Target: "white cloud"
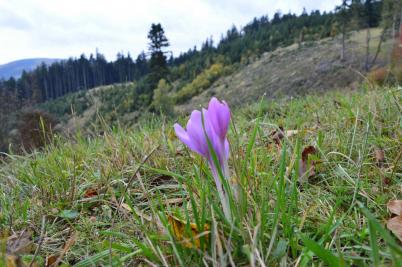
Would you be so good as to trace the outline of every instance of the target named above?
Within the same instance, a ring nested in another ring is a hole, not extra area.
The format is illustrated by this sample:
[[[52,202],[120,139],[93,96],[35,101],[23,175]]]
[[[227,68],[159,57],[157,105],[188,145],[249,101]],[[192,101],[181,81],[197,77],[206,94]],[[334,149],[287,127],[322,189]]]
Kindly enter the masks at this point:
[[[317,9],[331,11],[339,1],[335,0],[289,0],[285,1],[265,0],[130,0],[25,0],[11,1],[1,0],[0,5],[0,42],[2,46],[0,53],[0,64],[17,59],[39,57],[66,58],[72,56],[76,57],[83,53],[88,55],[94,52],[97,47],[111,61],[118,52],[130,53],[134,57],[140,52],[147,49],[147,33],[151,23],[158,22],[162,23],[171,45],[171,49],[176,55],[187,50],[195,45],[199,46],[208,37],[212,35],[216,43],[225,31],[233,25],[242,26],[251,21],[253,17],[268,14],[271,18],[276,11],[300,13],[305,6],[307,10]]]

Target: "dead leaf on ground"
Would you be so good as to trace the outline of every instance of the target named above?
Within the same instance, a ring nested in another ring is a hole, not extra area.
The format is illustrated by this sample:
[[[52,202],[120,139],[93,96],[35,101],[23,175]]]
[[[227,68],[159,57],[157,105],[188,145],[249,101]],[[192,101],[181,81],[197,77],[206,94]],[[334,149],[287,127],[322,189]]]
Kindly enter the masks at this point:
[[[305,175],[308,177],[311,177],[315,175],[316,174],[315,169],[315,167],[316,161],[313,161],[313,160],[309,162],[309,155],[312,155],[317,153],[317,152],[314,146],[308,146],[303,149],[300,162],[299,163],[299,178],[304,176]],[[307,173],[309,174],[306,175],[306,172]]]
[[[205,237],[205,242],[208,242],[210,231],[210,227],[207,223],[203,227],[202,232],[198,231],[196,223],[190,223],[189,225],[184,221],[172,215],[168,215],[168,221],[172,228],[175,238],[182,243],[183,246],[190,248],[201,248],[201,237]],[[189,227],[190,232],[185,228]]]
[[[52,255],[51,255],[47,257],[46,258],[45,267],[47,267],[56,266],[52,264],[56,263],[59,256],[58,254],[54,254]]]
[[[394,217],[388,220],[387,224],[387,228],[402,242],[402,215],[400,215],[395,217]]]
[[[84,196],[84,198],[89,198],[97,196],[99,194],[97,190],[94,188],[89,188],[85,191]]]
[[[385,153],[383,149],[377,147],[377,148],[374,149],[374,154],[377,165],[381,166],[385,161]]]
[[[307,161],[308,160],[308,156],[311,154],[315,154],[316,152],[316,150],[314,146],[308,146],[304,148],[302,152],[302,159],[303,161]]]
[[[387,207],[392,214],[398,215],[402,215],[402,200],[392,200],[388,202]]]
[[[289,138],[299,133],[299,130],[288,130],[284,131],[283,127],[279,127],[279,129],[272,131],[269,135],[270,138],[278,145],[279,145],[281,141],[285,136],[288,138]]]
[[[6,251],[6,253],[11,254],[28,254],[33,252],[34,248],[32,238],[32,232],[24,230],[24,231],[17,233],[15,233],[7,238]]]
[[[278,145],[279,145],[284,136],[283,127],[279,127],[279,129],[278,130],[274,130],[274,131],[269,134],[271,135],[269,135],[272,140]]]
[[[275,144],[278,151],[279,153],[281,149],[281,144],[282,140],[284,137],[289,138],[299,133],[299,130],[288,130],[284,131],[283,127],[279,127],[279,129],[276,129],[269,134],[269,137],[272,141],[267,145],[268,149],[271,149],[272,147],[272,143],[274,143]]]
[[[391,179],[387,177],[386,176],[383,180],[384,185],[390,185],[392,181],[391,180]]]

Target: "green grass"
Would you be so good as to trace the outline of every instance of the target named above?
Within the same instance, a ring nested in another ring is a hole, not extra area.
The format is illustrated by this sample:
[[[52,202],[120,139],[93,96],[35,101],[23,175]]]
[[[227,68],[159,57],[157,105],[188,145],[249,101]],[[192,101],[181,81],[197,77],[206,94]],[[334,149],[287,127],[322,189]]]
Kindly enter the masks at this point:
[[[354,92],[334,92],[321,96],[309,96],[299,99],[271,101],[235,110],[229,136],[231,147],[230,165],[232,177],[237,181],[240,189],[240,202],[231,204],[232,222],[228,222],[223,214],[211,174],[204,160],[187,150],[175,137],[171,122],[156,118],[128,129],[96,129],[104,135],[77,134],[72,141],[59,136],[42,151],[23,156],[9,155],[0,168],[0,228],[4,232],[31,230],[36,244],[40,240],[43,216],[46,222],[38,259],[60,252],[66,241],[76,234],[75,244],[68,249],[63,259],[64,263],[79,266],[173,265],[258,266],[400,266],[402,261],[402,246],[383,225],[390,216],[385,208],[389,199],[402,198],[401,185],[401,105],[402,91],[396,88],[380,88]],[[315,159],[320,161],[314,177],[299,177],[298,172],[301,151],[308,145],[314,145],[319,152]],[[199,241],[199,248],[179,240],[172,224],[171,215],[181,219],[184,235],[191,237],[190,222],[200,235],[192,238]],[[280,126],[287,130],[300,130],[295,136],[283,139],[279,148],[272,141],[269,134]],[[374,156],[375,147],[385,151],[385,162],[379,167]],[[84,197],[91,187],[100,193],[91,197]]]

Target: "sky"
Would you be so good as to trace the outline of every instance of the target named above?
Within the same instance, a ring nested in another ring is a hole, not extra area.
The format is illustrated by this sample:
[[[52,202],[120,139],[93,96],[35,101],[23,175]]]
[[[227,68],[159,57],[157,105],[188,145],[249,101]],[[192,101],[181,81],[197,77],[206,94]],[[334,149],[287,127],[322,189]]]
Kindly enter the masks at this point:
[[[195,45],[199,47],[207,38],[212,36],[215,43],[219,41],[221,34],[226,32],[233,24],[239,27],[244,26],[254,18],[267,14],[271,19],[274,13],[279,10],[283,13],[290,12],[300,14],[305,7],[308,12],[318,9],[322,11],[332,11],[340,1],[336,0],[141,0],[8,0],[0,0],[0,65],[18,59],[41,57],[52,58],[60,58],[77,57],[83,53],[88,56],[97,50],[106,56],[107,60],[115,60],[117,52],[128,53],[134,58],[143,50],[147,49],[147,34],[152,23],[161,23],[165,30],[166,35],[171,45],[169,49],[177,56]]]

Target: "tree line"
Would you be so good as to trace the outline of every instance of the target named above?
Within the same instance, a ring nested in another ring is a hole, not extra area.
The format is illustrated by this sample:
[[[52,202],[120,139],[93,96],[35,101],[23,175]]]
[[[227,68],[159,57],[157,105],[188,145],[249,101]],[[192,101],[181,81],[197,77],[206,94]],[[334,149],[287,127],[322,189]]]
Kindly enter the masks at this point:
[[[194,47],[174,58],[168,50],[169,42],[161,24],[152,24],[148,33],[149,45],[146,52],[142,52],[134,59],[128,54],[119,53],[114,61],[107,61],[103,55],[98,51],[88,57],[83,54],[78,58],[71,58],[48,65],[43,64],[32,71],[22,73],[21,77],[17,79],[0,80],[0,102],[3,103],[0,112],[4,114],[24,107],[54,99],[72,92],[90,89],[98,86],[136,81],[135,95],[142,100],[139,105],[150,106],[153,97],[153,93],[162,78],[170,85],[174,81],[176,90],[184,88],[201,74],[217,66],[235,66],[239,64],[244,64],[266,52],[272,51],[277,48],[290,45],[294,43],[303,44],[329,37],[342,36],[342,49],[339,57],[344,60],[346,33],[351,30],[368,29],[367,42],[369,48],[370,39],[369,32],[370,27],[383,26],[384,30],[381,39],[385,39],[385,29],[398,29],[401,4],[399,0],[342,0],[333,12],[321,12],[317,10],[307,13],[306,9],[299,16],[291,13],[283,14],[278,11],[270,19],[267,15],[255,18],[243,27],[239,28],[232,26],[215,45],[213,38],[207,38],[200,48]],[[371,62],[367,49],[366,68],[373,64],[381,47],[381,41]]]
[[[89,89],[94,87],[116,83],[121,83],[135,80],[143,76],[148,73],[148,63],[145,53],[141,53],[134,61],[129,54],[126,56],[119,53],[116,60],[112,62],[108,62],[102,54],[98,52],[94,55],[91,54],[88,59],[84,54],[77,59],[72,58],[53,63],[48,66],[43,63],[38,67],[32,71],[28,72],[24,71],[19,79],[11,78],[0,83],[1,90],[14,94],[19,101],[29,100],[35,103],[38,103],[59,97],[72,92]]]
[[[87,57],[83,54],[78,58],[71,58],[54,63],[48,66],[44,64],[29,72],[24,71],[19,79],[12,78],[0,81],[0,97],[14,99],[18,105],[30,103],[38,103],[54,99],[69,93],[110,84],[144,80],[138,92],[152,94],[160,79],[164,78],[171,81],[179,79],[183,85],[192,80],[205,69],[217,62],[227,65],[246,61],[251,57],[276,49],[277,47],[317,40],[339,34],[344,34],[347,30],[378,26],[381,19],[381,9],[383,1],[365,0],[343,0],[335,12],[328,12],[313,11],[309,14],[304,10],[301,15],[275,13],[271,20],[268,16],[257,17],[240,29],[234,26],[224,34],[215,46],[212,38],[208,38],[199,49],[195,47],[175,58],[164,50],[169,44],[161,25],[156,23],[152,25],[148,35],[150,42],[148,53],[143,52],[138,55],[135,60],[129,55],[119,53],[115,61],[108,62],[102,54],[98,52]]]
[[[3,124],[0,128],[0,151],[6,151],[12,137],[12,128],[16,130],[21,112],[25,108],[57,98],[73,92],[87,90],[98,86],[130,82],[130,97],[123,100],[123,111],[147,110],[155,112],[162,111],[166,114],[173,104],[183,102],[205,89],[217,79],[242,65],[247,64],[264,53],[296,43],[300,46],[328,37],[341,36],[342,48],[339,59],[345,60],[345,40],[349,31],[367,29],[367,42],[366,69],[373,65],[381,48],[382,41],[378,43],[375,55],[369,56],[370,36],[370,27],[382,26],[381,40],[386,39],[386,33],[391,32],[394,37],[398,31],[401,19],[402,4],[400,0],[339,0],[339,5],[331,12],[321,12],[316,10],[309,13],[305,10],[299,15],[277,12],[271,18],[266,15],[254,19],[241,28],[232,27],[215,43],[212,37],[206,39],[199,48],[195,46],[174,58],[168,48],[170,44],[161,24],[152,24],[148,34],[149,44],[146,52],[141,52],[136,58],[119,53],[114,61],[109,61],[98,51],[88,57],[84,54],[77,58],[71,58],[48,65],[42,64],[32,71],[22,73],[21,77],[17,79],[0,80],[0,120]],[[168,98],[174,89],[173,99]]]

